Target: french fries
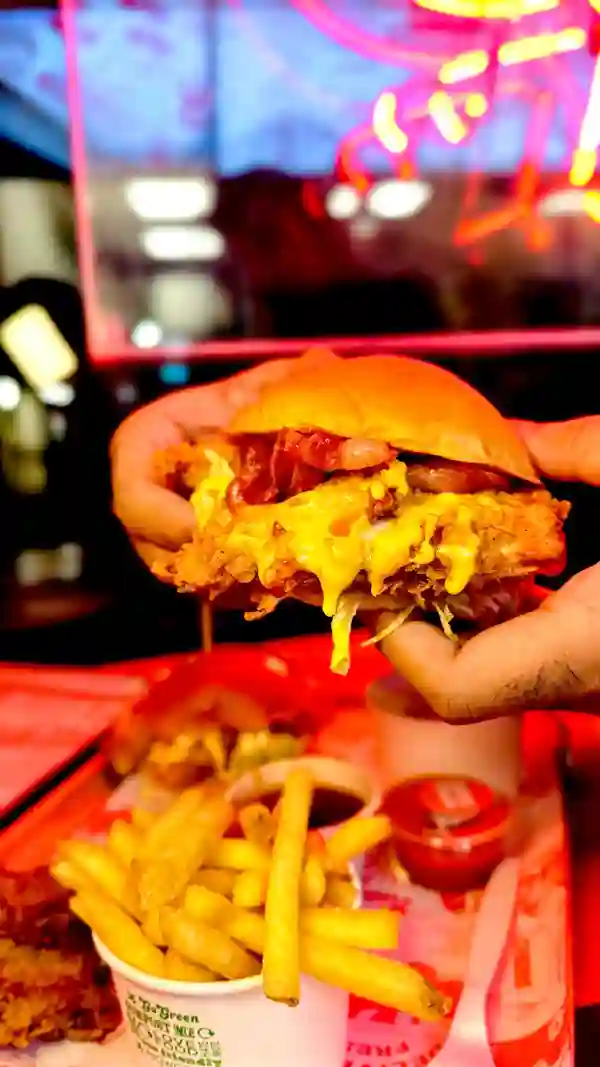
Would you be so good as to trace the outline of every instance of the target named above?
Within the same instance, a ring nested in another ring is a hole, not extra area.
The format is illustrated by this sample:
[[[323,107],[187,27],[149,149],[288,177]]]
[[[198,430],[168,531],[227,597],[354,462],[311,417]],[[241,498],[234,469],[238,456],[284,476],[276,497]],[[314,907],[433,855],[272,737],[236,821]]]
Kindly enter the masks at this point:
[[[201,791],[187,811],[187,821],[185,826],[180,827],[178,836],[170,839],[159,855],[154,846],[150,852],[143,848],[139,860],[138,881],[140,901],[144,910],[168,904],[177,898],[210,854],[217,848],[217,844],[233,819],[233,808],[223,796],[203,796]],[[149,829],[148,837],[160,837],[160,820]]]
[[[165,966],[163,953],[145,935],[137,923],[106,895],[87,888],[84,892],[76,894],[71,903],[71,908],[75,914],[92,928],[111,952],[126,963],[142,971],[159,976],[164,974]]]
[[[246,978],[260,973],[260,964],[257,959],[244,949],[226,933],[205,922],[190,919],[184,911],[180,910],[166,918],[165,924],[168,941],[171,948],[188,960],[230,980]]]
[[[271,862],[270,852],[265,848],[251,841],[234,838],[226,838],[218,842],[210,856],[211,866],[239,871],[252,870],[268,870]]]
[[[250,770],[273,761],[301,756],[306,747],[306,739],[296,737],[294,729],[290,733],[270,732],[266,710],[245,694],[226,690],[219,686],[205,686],[183,701],[178,698],[175,708],[151,721],[145,720],[128,712],[118,723],[107,745],[109,758],[119,774],[124,776],[135,770],[171,790],[183,788],[208,777],[231,780]]]
[[[65,861],[65,866],[54,872],[57,881],[64,879],[61,883],[67,888],[78,890],[85,887],[86,882],[97,887],[105,893],[108,899],[114,899],[127,913],[136,918],[139,914],[138,902],[129,882],[127,871],[112,854],[97,843],[79,840],[64,842],[59,851],[59,857]],[[69,884],[69,871],[73,878],[73,883]]]
[[[142,808],[137,807],[131,810],[131,824],[133,828],[142,832],[147,831],[152,824],[157,820],[157,814]]]
[[[202,885],[209,889],[228,897],[232,897],[239,876],[236,870],[226,869],[205,868],[198,871],[194,876],[192,884]]]
[[[326,860],[329,871],[345,872],[349,863],[358,856],[389,839],[392,834],[392,823],[387,815],[376,815],[369,818],[357,816],[340,825],[326,843]]]
[[[173,803],[151,821],[143,840],[143,846],[140,852],[140,857],[149,860],[159,856],[173,845],[173,840],[185,831],[189,821],[200,808],[205,795],[205,789],[200,786],[191,788],[181,793]]]
[[[215,727],[206,730],[202,739],[205,750],[212,764],[215,771],[220,774],[226,769],[227,761],[227,751],[222,729]]]
[[[258,955],[262,955],[264,944],[264,931],[265,923],[264,916],[239,907],[214,893],[211,899],[198,891],[198,887],[191,886],[186,893],[183,906],[187,915],[194,921],[207,921],[210,916],[218,915],[221,928],[231,937]]]
[[[272,813],[265,805],[258,803],[251,803],[244,807],[239,816],[241,829],[246,839],[262,846],[270,847],[274,840],[277,827],[276,821]]]
[[[164,909],[153,908],[145,912],[142,923],[142,930],[146,937],[157,947],[164,948],[168,946],[168,939],[165,932],[163,923]]]
[[[302,970],[320,981],[346,990],[350,993],[428,1021],[438,1020],[448,1011],[449,1005],[446,999],[436,990],[414,969],[397,961],[374,955],[360,949],[322,938],[305,935],[300,940],[300,957]]]
[[[317,905],[321,903],[325,895],[327,886],[325,872],[325,847],[323,837],[317,832],[310,832],[307,837],[304,866],[301,877],[300,892],[302,903],[309,905]]]
[[[281,808],[274,845],[265,908],[265,940],[263,958],[263,988],[268,998],[295,1006],[300,1000],[299,935],[300,886],[313,792],[313,779],[306,769],[299,767],[291,772],[284,785],[281,798]]]
[[[269,868],[263,870],[249,869],[239,874],[234,885],[232,897],[233,903],[240,907],[251,909],[262,907],[265,903],[269,877]]]
[[[299,1003],[301,973],[423,1019],[438,1019],[448,1008],[446,1001],[414,969],[368,951],[392,951],[397,947],[400,915],[392,910],[358,910],[357,891],[349,864],[363,845],[379,844],[390,835],[389,821],[384,817],[358,818],[341,825],[328,840],[308,829],[313,790],[311,775],[300,765],[289,773],[276,811],[272,813],[262,805],[246,804],[237,813],[215,786],[188,788],[158,816],[135,809],[131,821],[115,820],[104,845],[79,839],[60,844],[52,869],[57,882],[72,891],[71,909],[89,926],[115,957],[148,974],[178,982],[207,983],[261,977],[267,997],[291,1005]],[[243,837],[226,836],[242,827]]]
[[[108,849],[125,869],[130,870],[141,844],[141,838],[137,829],[132,824],[118,818],[113,822],[108,835]]]
[[[227,916],[224,924],[228,934],[257,955],[262,955],[264,950],[265,926],[264,915],[257,913],[249,912],[242,909],[236,909]]]
[[[324,909],[315,907],[309,907],[301,909],[300,920],[301,933],[332,940],[351,946],[367,949],[394,950],[398,945],[400,918],[399,913],[387,909],[371,910],[362,910],[343,908]]]
[[[334,907],[351,908],[355,902],[356,894],[356,890],[351,880],[343,876],[329,875],[326,881],[326,889],[323,901],[325,907]]]
[[[221,921],[232,906],[231,902],[224,896],[203,886],[190,886],[186,891],[183,902],[184,909],[195,919],[219,925]]]
[[[171,980],[190,982],[200,982],[204,983],[218,981],[219,977],[208,969],[198,964],[191,963],[172,949],[168,949],[165,955],[165,976]]]

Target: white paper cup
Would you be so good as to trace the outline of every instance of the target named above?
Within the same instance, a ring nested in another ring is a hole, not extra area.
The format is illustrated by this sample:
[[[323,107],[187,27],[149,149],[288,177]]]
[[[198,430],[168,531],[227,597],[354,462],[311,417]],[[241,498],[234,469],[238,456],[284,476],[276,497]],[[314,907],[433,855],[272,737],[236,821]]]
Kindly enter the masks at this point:
[[[152,977],[118,960],[99,939],[94,938],[96,949],[111,971],[132,1045],[133,1062],[141,1067],[289,1067],[342,1067],[345,1059],[349,995],[343,991],[324,985],[309,977],[301,976],[301,1002],[294,1008],[268,1000],[263,993],[261,975],[241,980],[210,983],[187,983]]]
[[[401,677],[393,675],[373,683],[367,691],[367,706],[373,715],[378,741],[381,781],[384,791],[398,783],[425,776],[448,777],[452,776],[476,778],[504,796],[513,797],[518,794],[521,780],[521,720],[519,716],[508,716],[465,725],[453,725],[436,718],[412,717],[421,710],[422,701],[415,706],[415,693]]]
[[[363,799],[363,807],[358,810],[357,817],[367,817],[372,815],[379,809],[381,802],[381,795],[377,786],[363,770],[349,762],[335,758],[315,755],[280,761],[264,765],[247,773],[231,786],[228,797],[238,803],[248,801],[277,788],[282,787],[291,771],[299,766],[306,767],[311,773],[317,786],[327,787],[355,794]],[[337,824],[318,828],[327,838],[336,828]]]

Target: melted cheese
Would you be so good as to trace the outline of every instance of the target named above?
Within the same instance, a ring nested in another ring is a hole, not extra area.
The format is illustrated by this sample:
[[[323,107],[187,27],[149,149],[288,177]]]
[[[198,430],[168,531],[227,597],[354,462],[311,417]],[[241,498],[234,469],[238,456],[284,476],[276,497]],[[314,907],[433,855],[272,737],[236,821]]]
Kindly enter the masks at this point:
[[[191,502],[195,513],[198,527],[201,531],[206,528],[207,524],[222,511],[228,487],[234,479],[235,475],[230,465],[224,457],[212,450],[206,448],[205,455],[210,464],[208,475],[201,481],[191,498]]]
[[[453,596],[464,589],[475,572],[479,539],[472,528],[465,498],[452,493],[409,495],[405,465],[398,461],[371,478],[347,477],[332,480],[281,503],[241,507],[233,521],[223,502],[235,473],[223,457],[207,452],[212,468],[192,497],[200,532],[212,521],[224,522],[223,540],[218,542],[225,562],[243,554],[255,565],[260,582],[267,587],[275,583],[278,566],[286,562],[317,577],[323,591],[323,612],[333,618],[342,594],[362,571],[368,576],[373,596],[382,592],[386,579],[408,564],[426,565],[438,560],[446,572],[445,589]],[[369,521],[370,501],[383,498],[389,487],[404,497],[394,518],[373,524]],[[442,538],[432,542],[442,518],[444,528]]]

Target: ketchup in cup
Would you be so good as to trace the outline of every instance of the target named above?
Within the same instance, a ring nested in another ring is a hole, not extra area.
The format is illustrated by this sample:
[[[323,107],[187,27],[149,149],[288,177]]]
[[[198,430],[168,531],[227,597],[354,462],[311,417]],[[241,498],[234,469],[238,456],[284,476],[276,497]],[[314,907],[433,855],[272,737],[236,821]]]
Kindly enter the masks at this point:
[[[521,776],[521,725],[517,716],[464,725],[450,725],[440,720],[406,682],[395,675],[376,681],[367,692],[367,701],[378,737],[379,765],[383,795],[382,807],[393,823],[395,848],[400,862],[414,882],[441,892],[465,892],[483,886],[505,855],[508,836],[512,831]]]
[[[497,793],[482,781],[472,778],[451,777],[441,778],[432,776],[405,781],[389,789],[384,796],[383,809],[391,818],[394,829],[394,838],[399,861],[416,883],[440,891],[465,892],[485,884],[505,853],[505,843],[511,821],[512,807],[509,798]]]

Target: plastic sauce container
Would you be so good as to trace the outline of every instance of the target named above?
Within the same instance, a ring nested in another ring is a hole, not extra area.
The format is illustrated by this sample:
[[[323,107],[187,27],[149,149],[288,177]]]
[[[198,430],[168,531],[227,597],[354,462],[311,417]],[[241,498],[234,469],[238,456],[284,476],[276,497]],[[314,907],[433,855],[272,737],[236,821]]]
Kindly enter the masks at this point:
[[[394,825],[394,839],[399,861],[415,882],[439,891],[465,892],[482,886],[506,854],[508,840],[514,829],[517,798],[521,780],[521,723],[518,716],[465,725],[451,725],[439,720],[409,685],[396,675],[375,682],[366,693],[378,739],[379,765],[383,796],[382,805]]]
[[[365,772],[348,761],[325,756],[314,755],[299,757],[293,760],[283,760],[264,765],[244,775],[231,786],[228,796],[238,803],[260,802],[272,809],[279,799],[284,784],[290,772],[298,767],[305,767],[313,777],[315,785],[309,827],[325,833],[350,818],[358,816],[366,817],[375,813],[380,806],[381,796],[375,784]]]
[[[466,778],[437,778],[432,776],[409,780],[391,788],[385,795],[383,809],[392,819],[396,849],[399,861],[416,883],[440,891],[465,892],[485,884],[494,869],[505,856],[506,842],[512,823],[512,806],[508,798],[496,793],[480,780]]]

